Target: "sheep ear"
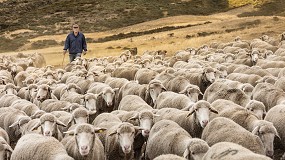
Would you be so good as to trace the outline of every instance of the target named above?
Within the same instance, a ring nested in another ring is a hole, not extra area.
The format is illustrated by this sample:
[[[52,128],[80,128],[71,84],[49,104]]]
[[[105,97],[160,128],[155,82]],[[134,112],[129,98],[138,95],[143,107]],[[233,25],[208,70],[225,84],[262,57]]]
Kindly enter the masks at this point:
[[[204,95],[200,90],[199,94],[203,96]]]
[[[113,131],[113,132],[108,135],[111,136],[115,134],[117,134],[117,130]]]
[[[188,147],[187,147],[183,154],[183,157],[186,159],[188,159],[190,153],[188,149]]]
[[[19,120],[13,123],[13,124],[8,127],[11,128],[19,124]]]
[[[4,144],[4,149],[12,153],[13,151],[13,150],[9,144]]]
[[[75,117],[71,116],[67,124],[68,127],[72,122],[74,119],[74,118]]]
[[[134,128],[136,131],[141,130],[142,130],[144,129],[138,126],[134,126]]]
[[[31,128],[29,131],[33,131],[34,130],[40,126],[40,123],[39,122],[32,127]]]
[[[32,119],[39,118],[41,116],[46,112],[41,110],[34,113],[34,114],[29,117]]]
[[[75,134],[75,131],[74,130],[70,130],[70,131],[63,132],[64,134],[73,135]]]
[[[185,89],[179,92],[179,94],[185,94],[187,90],[186,91],[186,87]]]
[[[161,87],[163,91],[167,91],[167,90],[161,83]]]
[[[95,110],[91,111],[88,111],[88,115],[93,115],[97,113],[97,111]]]
[[[155,117],[160,117],[160,115],[154,114],[152,115]]]
[[[59,120],[57,120],[56,123],[58,125],[62,125],[60,126],[66,127],[66,125],[62,122]]]
[[[97,97],[102,96],[103,92],[100,92],[97,96]]]
[[[137,113],[132,117],[127,120],[135,120],[139,118],[139,113]]]
[[[211,106],[210,105],[209,110],[212,112],[218,114],[218,111],[214,108]]]
[[[94,128],[95,133],[101,133],[107,130],[106,128]]]
[[[114,88],[113,90],[116,94],[119,90],[119,88]]]
[[[189,110],[189,112],[187,116],[188,117],[192,115],[196,110],[195,107],[191,107]]]
[[[258,135],[260,127],[261,126],[257,126],[257,128],[256,126],[252,132],[254,135]]]

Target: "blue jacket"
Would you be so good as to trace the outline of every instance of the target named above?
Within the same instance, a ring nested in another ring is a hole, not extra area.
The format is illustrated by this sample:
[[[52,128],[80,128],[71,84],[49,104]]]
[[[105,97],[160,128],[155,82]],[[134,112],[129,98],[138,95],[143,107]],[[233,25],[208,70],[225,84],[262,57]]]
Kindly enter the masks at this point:
[[[79,31],[77,36],[76,37],[72,31],[67,37],[65,41],[64,50],[67,50],[68,49],[70,54],[82,53],[83,49],[85,51],[87,51],[87,46],[84,34],[80,32]]]

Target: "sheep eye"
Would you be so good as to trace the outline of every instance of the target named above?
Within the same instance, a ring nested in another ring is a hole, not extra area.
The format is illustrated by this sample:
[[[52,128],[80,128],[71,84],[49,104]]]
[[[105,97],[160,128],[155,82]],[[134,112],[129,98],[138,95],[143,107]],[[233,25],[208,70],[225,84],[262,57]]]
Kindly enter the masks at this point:
[[[75,133],[75,136],[79,135],[77,134],[79,133]]]
[[[193,152],[190,154],[195,155],[195,152]]]

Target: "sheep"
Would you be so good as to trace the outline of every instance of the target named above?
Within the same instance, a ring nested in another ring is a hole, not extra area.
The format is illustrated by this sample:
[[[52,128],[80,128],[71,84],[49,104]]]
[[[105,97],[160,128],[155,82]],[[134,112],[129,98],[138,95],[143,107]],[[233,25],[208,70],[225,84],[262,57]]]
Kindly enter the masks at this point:
[[[204,141],[200,139],[196,138],[192,138],[187,132],[176,123],[172,121],[168,120],[161,120],[155,124],[150,132],[149,138],[147,142],[146,151],[145,156],[146,154],[146,159],[153,159],[158,156],[164,154],[173,154],[181,156],[185,157],[184,158],[197,160],[202,158],[209,148],[208,144]]]
[[[248,83],[252,85],[252,86],[256,86],[258,82],[256,82],[262,78],[263,77],[254,74],[248,75],[249,74],[237,73],[232,73],[228,75],[227,78],[228,79],[238,81],[242,83]]]
[[[139,84],[148,84],[151,80],[155,78],[155,76],[159,73],[150,69],[144,68],[141,69],[139,69],[136,73],[134,79],[134,80],[138,81]]]
[[[52,137],[48,137],[38,134],[29,134],[22,136],[18,142],[11,156],[11,160],[15,160],[42,159],[59,159],[70,160],[74,160],[73,158],[68,155],[62,143],[61,143],[56,139]]]
[[[93,126],[89,124],[84,123],[82,124],[76,125],[73,130],[68,130],[70,131],[65,132],[65,134],[69,135],[62,139],[61,143],[64,145],[67,151],[68,155],[69,155],[75,159],[96,160],[104,160],[105,155],[104,154],[104,148],[102,143],[97,136],[96,133],[99,133],[105,130],[105,129],[100,128],[96,128]]]
[[[271,84],[267,83],[260,83],[256,85],[252,93],[252,99],[262,102],[265,106],[267,111],[274,106],[278,104],[284,104],[285,102],[285,94],[283,90],[278,88],[275,86]]]
[[[87,93],[91,93],[96,94],[97,98],[96,103],[96,108],[97,114],[100,114],[104,112],[110,112],[114,110],[115,100],[115,96],[119,89],[117,88],[112,88],[108,85],[103,83],[97,82],[93,82],[95,83],[92,83],[90,87],[91,87],[87,92]]]
[[[170,154],[164,154],[159,156],[155,158],[153,159],[155,160],[187,160],[184,158],[176,155]]]
[[[208,125],[204,128],[201,139],[205,140],[209,145],[210,146],[212,146],[217,143],[222,142],[229,142],[236,143],[254,152],[255,153],[265,155],[265,152],[261,139],[257,136],[248,131],[230,119],[222,117],[217,117],[210,121]]]
[[[158,110],[156,114],[160,116],[155,119],[156,122],[163,119],[173,120],[177,123],[184,129],[193,137],[200,137],[202,133],[203,128],[207,125],[210,119],[209,118],[210,112],[216,113],[217,115],[218,111],[212,107],[210,103],[203,100],[201,100],[197,102],[187,111],[183,111],[173,108],[165,108]]]
[[[161,72],[160,74],[156,75],[156,77],[154,79],[161,81],[161,82],[163,86],[167,86],[167,83],[172,79],[176,77],[173,75],[173,74],[166,71]]]
[[[263,160],[271,160],[271,158],[267,157],[266,156],[254,153],[250,150],[238,144],[230,142],[219,142],[210,147],[210,148],[206,154],[204,156],[202,160],[229,160],[227,159],[234,160],[250,160],[254,159]]]
[[[126,95],[122,100],[118,108],[118,110],[131,111],[137,111],[138,113],[129,119],[139,119],[139,124],[142,129],[143,127],[142,134],[145,137],[147,137],[152,126],[154,122],[154,118],[158,116],[159,115],[153,114],[153,108],[146,103],[143,99],[138,96],[134,95]]]
[[[258,50],[252,50],[252,52],[247,54],[248,55],[250,59],[237,59],[232,63],[239,64],[243,64],[248,66],[252,66],[256,65],[256,62],[257,64],[259,54],[260,54]]]
[[[125,78],[130,81],[130,80],[134,80],[135,75],[138,70],[137,68],[129,67],[119,67],[115,69],[111,74],[112,77],[123,78]]]
[[[197,85],[200,89],[201,92],[204,93],[207,87],[215,81],[215,72],[213,68],[206,67],[206,69],[205,67],[202,73],[189,73],[184,76],[189,80],[189,82],[192,84]]]
[[[119,103],[124,96],[129,95],[137,95],[141,97],[144,100],[151,106],[154,106],[157,96],[162,92],[167,90],[166,89],[162,84],[161,81],[154,79],[155,80],[151,80],[148,85],[141,85],[136,82],[130,82],[121,87],[119,91],[118,102]]]
[[[82,97],[81,92],[81,88],[75,84],[73,83],[71,83],[67,85],[66,88],[61,91],[60,96],[61,94],[60,100],[65,101],[71,102],[72,103],[76,103],[80,104],[81,102]]]
[[[9,83],[4,86],[3,87],[2,92],[0,89],[0,97],[1,97],[6,94],[12,94],[17,95],[17,91],[19,90],[19,87],[17,87],[13,84],[11,83]]]
[[[254,100],[250,100],[248,104],[244,107],[248,110],[252,112],[256,115],[258,119],[262,120],[265,116],[266,114],[266,110],[265,105],[261,102]]]
[[[62,138],[62,133],[59,131],[58,126],[61,126],[66,127],[66,125],[62,122],[57,119],[56,116],[50,113],[45,113],[39,118],[39,122],[32,128],[39,128],[37,127],[41,126],[41,133],[45,136],[52,137],[50,136],[54,137],[60,141]]]
[[[7,133],[4,129],[0,127],[0,159],[5,160],[5,159],[9,159],[10,153],[14,152],[13,151],[13,150],[10,145],[10,142],[9,137]]]
[[[280,104],[273,107],[268,111],[264,119],[268,121],[273,123],[274,127],[275,126],[280,137],[281,146],[275,146],[276,148],[280,148],[284,149],[285,144],[284,141],[285,136],[283,127],[284,117],[284,104]]]
[[[39,85],[37,89],[37,92],[36,99],[34,99],[40,102],[42,102],[47,99],[57,99],[52,93],[52,91],[50,87],[51,86],[49,86],[45,84],[41,84],[43,85]],[[35,101],[33,102],[35,103]]]
[[[154,107],[155,109],[168,108],[175,108],[179,109],[190,108],[193,104],[194,106],[195,101],[194,101],[185,95],[184,94],[180,94],[168,91],[164,92],[162,92],[157,98],[156,103]]]
[[[36,93],[37,87],[37,85],[35,84],[32,84],[28,85],[28,87],[24,87],[19,90],[17,94],[17,97],[18,95],[21,99],[25,99],[29,101],[33,102],[36,97],[37,91]]]
[[[54,87],[52,87],[52,93],[55,95],[57,99],[60,99],[62,90],[63,90],[68,86],[65,84],[62,83],[58,84]]]
[[[226,84],[225,84],[222,82],[216,82],[212,84],[206,89],[203,99],[211,103],[218,99],[224,99],[233,101],[233,102],[242,106],[244,106],[249,102],[250,98],[250,97],[245,94],[242,90],[235,88],[231,88]]]
[[[5,108],[0,108],[0,127],[2,127],[8,133],[10,140],[11,145],[13,146],[14,143],[20,138],[22,130],[26,123],[32,119],[26,115],[23,111],[20,111],[16,109],[8,107]]]
[[[277,78],[273,76],[265,76],[263,77],[257,81],[255,82],[259,83],[266,82],[266,83],[275,84],[275,83],[277,80]]]
[[[71,103],[67,101],[58,100],[52,99],[47,99],[49,100],[45,100],[43,103],[42,102],[40,107],[41,109],[42,110],[48,112],[56,111],[60,111],[64,109],[62,108],[67,108],[65,107],[71,108],[72,105],[74,105],[74,103]]]
[[[13,94],[6,94],[4,95],[0,98],[0,103],[1,101],[0,106],[0,108],[4,107],[8,107],[15,101],[21,98]]]
[[[250,74],[248,75],[253,74],[258,75],[262,77],[267,76],[272,76],[272,74],[264,69],[263,69],[258,66],[254,66],[250,67],[246,66],[239,66],[241,67],[237,67],[233,72],[233,73],[237,73]]]
[[[172,91],[177,93],[181,93],[187,95],[193,102],[197,102],[199,94],[203,95],[202,94],[202,92],[201,92],[199,87],[190,83],[186,78],[181,76],[177,76],[168,82],[166,86],[165,86],[167,90]]]
[[[120,88],[125,84],[129,82],[127,79],[123,78],[118,78],[110,77],[106,79],[104,83],[108,84],[111,88]]]
[[[222,82],[222,83],[227,85],[231,88],[234,88],[239,89],[243,91],[244,91],[244,93],[250,97],[251,97],[252,92],[254,88],[251,84],[247,83],[243,83],[236,81],[225,79],[221,79],[216,81],[217,82]]]
[[[34,115],[40,116],[46,112],[42,110],[37,106],[31,102],[26,100],[20,99],[15,101],[11,104],[11,106],[9,107],[13,108],[23,111],[29,116],[32,117],[37,117]]]
[[[127,122],[122,122],[119,118],[114,115],[110,113],[102,113],[96,117],[92,124],[100,128],[104,128],[107,129],[105,133],[99,137],[100,139],[103,143],[105,147],[105,151],[106,159],[132,159],[134,155],[133,154],[133,144],[136,133],[142,128],[133,125]]]
[[[283,90],[284,92],[285,90],[285,86],[284,88],[285,84],[284,86],[285,82],[285,77],[280,77],[282,78],[278,78],[274,84],[274,86],[276,86],[278,88]]]
[[[218,116],[223,117],[229,118],[230,119],[255,135],[259,136],[262,141],[265,151],[266,155],[269,156],[273,156],[274,151],[273,148],[273,144],[274,138],[275,136],[279,137],[278,133],[276,129],[271,122],[269,122],[264,120],[260,120],[250,111],[244,108],[237,105],[224,105],[223,101],[226,101],[224,100],[218,100],[214,102],[213,101],[212,106],[219,111],[219,112]]]

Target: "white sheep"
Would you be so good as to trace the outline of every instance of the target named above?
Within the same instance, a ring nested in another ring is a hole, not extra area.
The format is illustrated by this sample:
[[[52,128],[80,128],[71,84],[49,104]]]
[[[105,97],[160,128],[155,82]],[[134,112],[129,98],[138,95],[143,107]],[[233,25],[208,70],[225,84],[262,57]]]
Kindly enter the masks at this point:
[[[173,121],[177,123],[184,129],[193,137],[200,137],[202,133],[203,128],[207,125],[210,120],[209,116],[210,112],[217,113],[219,112],[216,109],[212,107],[210,103],[203,100],[201,100],[194,104],[190,109],[186,111],[182,111],[175,108],[165,108],[158,110],[156,114],[160,116],[155,119],[157,121],[164,119],[172,120]]]
[[[48,137],[38,134],[29,134],[22,136],[19,140],[11,156],[11,160],[22,160],[43,159],[47,159],[45,160],[52,159],[75,160],[73,158],[68,155],[62,143],[61,143],[56,139],[53,137]]]
[[[69,131],[65,132],[68,136],[62,139],[61,143],[64,145],[66,149],[68,154],[75,159],[94,160],[104,160],[105,157],[104,152],[104,148],[102,143],[97,136],[96,133],[99,133],[105,130],[105,129],[100,128],[96,128],[92,125],[85,123],[81,123],[83,124],[76,125],[74,129]]]
[[[221,117],[217,117],[210,121],[208,125],[205,127],[201,138],[207,142],[210,146],[212,146],[217,143],[222,142],[231,142],[236,143],[256,153],[260,154],[265,155],[265,152],[261,139],[257,136],[248,131],[233,121],[227,118]]]
[[[202,160],[212,160],[216,159],[223,160],[250,160],[254,159],[263,160],[271,160],[271,158],[267,157],[266,156],[254,153],[250,150],[238,144],[230,142],[219,142],[210,147],[210,148],[206,154],[204,156]]]
[[[198,160],[202,158],[209,148],[208,144],[204,141],[200,139],[196,138],[192,138],[187,132],[176,123],[172,121],[168,120],[161,120],[154,125],[150,132],[149,138],[147,142],[146,151],[145,155],[146,159],[153,159],[158,156],[164,154],[173,154],[181,156],[188,159]]]

